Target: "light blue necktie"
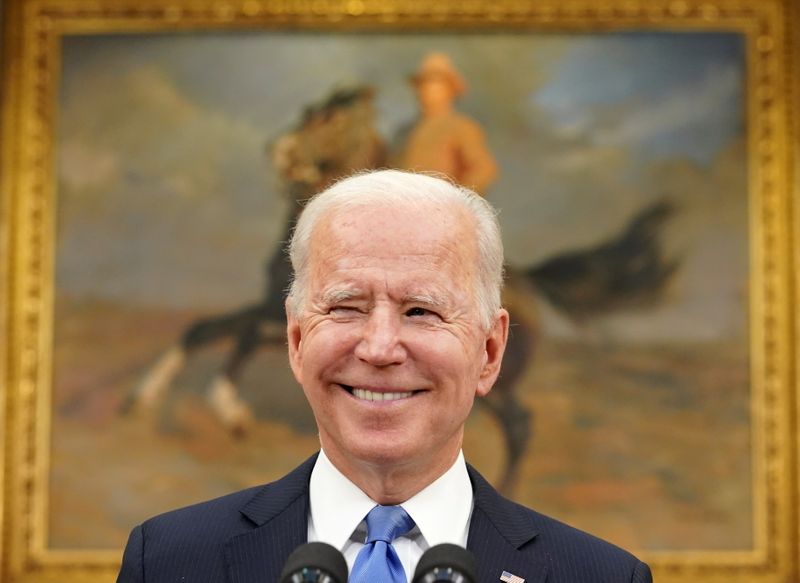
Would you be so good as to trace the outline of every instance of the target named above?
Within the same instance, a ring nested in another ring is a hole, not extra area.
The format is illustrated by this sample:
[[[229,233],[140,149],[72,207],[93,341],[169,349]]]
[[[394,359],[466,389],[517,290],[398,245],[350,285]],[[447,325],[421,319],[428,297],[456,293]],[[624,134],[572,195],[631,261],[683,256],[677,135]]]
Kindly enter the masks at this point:
[[[365,545],[358,553],[349,579],[349,583],[406,583],[406,578],[404,570],[396,551],[390,543],[396,538],[408,532],[415,526],[414,522],[401,506],[385,506],[377,505],[366,515],[367,531],[367,539]]]

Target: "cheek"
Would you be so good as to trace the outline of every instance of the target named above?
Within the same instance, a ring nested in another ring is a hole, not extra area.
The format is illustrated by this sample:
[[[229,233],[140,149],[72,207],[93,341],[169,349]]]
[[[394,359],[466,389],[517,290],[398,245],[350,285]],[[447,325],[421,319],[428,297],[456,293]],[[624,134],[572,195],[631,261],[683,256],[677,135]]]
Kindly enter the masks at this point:
[[[477,380],[482,361],[482,352],[479,346],[474,342],[464,342],[452,338],[446,339],[429,339],[425,342],[420,344],[418,354],[422,355],[427,367],[432,374],[460,385],[473,386]]]
[[[353,352],[355,341],[355,336],[351,330],[347,330],[340,324],[334,325],[323,325],[306,336],[303,341],[302,347],[304,370],[308,373],[321,373],[337,367],[343,357]]]

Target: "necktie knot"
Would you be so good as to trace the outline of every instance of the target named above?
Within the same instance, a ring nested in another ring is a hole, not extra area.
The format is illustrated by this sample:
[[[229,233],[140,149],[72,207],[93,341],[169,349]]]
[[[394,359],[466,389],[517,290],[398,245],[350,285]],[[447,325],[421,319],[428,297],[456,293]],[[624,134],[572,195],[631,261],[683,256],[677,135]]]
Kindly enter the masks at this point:
[[[367,532],[367,544],[378,541],[382,541],[390,544],[397,537],[407,533],[415,526],[414,522],[404,509],[400,506],[385,506],[377,505],[366,515]]]
[[[401,506],[385,506],[377,505],[366,515],[366,521],[368,533],[364,547],[358,553],[349,579],[349,583],[407,583],[405,571],[396,551],[391,543],[397,537],[408,532],[414,527],[415,523]]]

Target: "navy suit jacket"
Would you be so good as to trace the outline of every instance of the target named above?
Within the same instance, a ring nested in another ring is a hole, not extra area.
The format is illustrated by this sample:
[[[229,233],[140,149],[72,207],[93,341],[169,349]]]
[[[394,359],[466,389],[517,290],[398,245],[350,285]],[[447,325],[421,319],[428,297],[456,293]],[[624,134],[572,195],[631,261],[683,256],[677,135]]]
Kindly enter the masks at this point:
[[[307,542],[310,474],[316,459],[314,455],[294,471],[276,482],[157,516],[136,527],[130,535],[117,583],[275,583],[288,556],[298,546]],[[650,583],[652,579],[648,566],[622,549],[503,498],[473,468],[468,467],[474,494],[474,507],[470,522],[467,548],[476,556],[479,583],[498,583],[503,570],[517,575],[530,583]]]

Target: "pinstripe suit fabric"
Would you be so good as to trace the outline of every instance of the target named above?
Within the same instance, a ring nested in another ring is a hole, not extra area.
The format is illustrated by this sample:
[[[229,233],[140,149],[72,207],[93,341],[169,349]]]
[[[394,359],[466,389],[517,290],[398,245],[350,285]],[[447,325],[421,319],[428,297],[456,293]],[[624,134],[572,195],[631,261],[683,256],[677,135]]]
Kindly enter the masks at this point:
[[[316,455],[289,474],[273,484],[246,490],[207,502],[164,514],[147,521],[133,530],[127,545],[117,583],[275,583],[290,551],[307,540],[308,484]],[[503,571],[513,573],[532,583],[650,583],[652,579],[648,567],[626,551],[502,498],[474,469],[468,468],[475,496],[475,503],[469,529],[468,546],[477,559],[479,583],[497,583]]]

